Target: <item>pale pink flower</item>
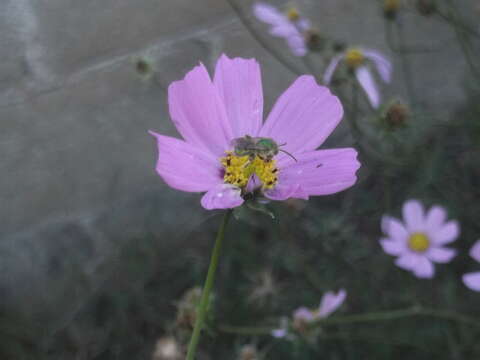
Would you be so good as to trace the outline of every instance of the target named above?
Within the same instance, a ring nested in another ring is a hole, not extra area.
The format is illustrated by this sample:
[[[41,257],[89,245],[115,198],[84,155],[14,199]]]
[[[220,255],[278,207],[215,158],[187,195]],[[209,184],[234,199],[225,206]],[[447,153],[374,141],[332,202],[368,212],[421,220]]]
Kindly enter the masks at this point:
[[[325,87],[318,85],[312,76],[302,75],[281,95],[263,124],[263,96],[259,64],[253,59],[229,58],[224,55],[217,62],[213,82],[202,63],[189,71],[183,80],[173,82],[168,89],[168,99],[170,115],[177,129],[185,141],[151,132],[157,139],[159,153],[156,170],[168,185],[176,189],[189,192],[206,192],[200,202],[205,209],[221,209],[239,207],[244,201],[244,196],[255,189],[271,200],[285,200],[289,198],[308,199],[309,196],[333,194],[352,186],[356,181],[356,171],[360,165],[356,158],[357,152],[352,148],[316,150],[336,127],[343,116],[343,109],[338,99]],[[281,151],[269,161],[256,157],[254,161],[235,155],[232,140],[247,136],[272,139],[283,150],[293,155],[295,160]]]
[[[334,57],[326,69],[323,80],[326,85],[330,84],[333,75],[340,63],[344,63],[352,71],[353,71],[358,82],[366,94],[373,108],[377,108],[380,104],[380,93],[375,82],[372,72],[368,64],[373,64],[381,78],[385,83],[389,83],[391,80],[392,67],[391,62],[378,51],[358,48],[351,48],[343,53]]]
[[[283,317],[280,322],[280,327],[271,331],[271,335],[276,338],[288,338],[290,337],[288,327],[289,322],[287,317]]]
[[[445,247],[445,245],[454,241],[459,236],[459,227],[456,221],[446,221],[447,217],[446,210],[439,206],[434,206],[426,213],[421,203],[416,200],[408,200],[403,206],[403,212],[404,224],[396,219],[389,216],[383,216],[382,221],[382,230],[387,236],[380,240],[381,245],[386,253],[398,257],[395,262],[396,265],[406,270],[413,272],[416,277],[423,278],[432,278],[434,275],[434,262],[439,263],[446,263],[451,261],[456,254],[455,250]]]
[[[341,306],[345,300],[347,295],[346,290],[342,289],[335,293],[331,291],[324,294],[321,300],[319,307],[316,309],[310,309],[306,307],[301,307],[295,310],[292,317],[294,328],[301,328],[306,324],[326,318]],[[288,335],[288,321],[283,320],[280,328],[273,330],[271,335],[277,338],[282,338]]]
[[[464,284],[472,290],[476,291],[480,291],[480,270],[479,272],[475,272],[464,274],[462,278]],[[480,262],[480,240],[477,240],[475,244],[472,247],[469,252],[470,256],[478,262]]]
[[[285,14],[281,12],[276,8],[266,3],[261,2],[253,4],[253,11],[255,16],[260,20],[270,25],[271,25],[270,32],[271,35],[284,38],[295,56],[303,56],[307,54],[306,33],[310,28],[310,21],[300,16],[296,9],[290,8]]]

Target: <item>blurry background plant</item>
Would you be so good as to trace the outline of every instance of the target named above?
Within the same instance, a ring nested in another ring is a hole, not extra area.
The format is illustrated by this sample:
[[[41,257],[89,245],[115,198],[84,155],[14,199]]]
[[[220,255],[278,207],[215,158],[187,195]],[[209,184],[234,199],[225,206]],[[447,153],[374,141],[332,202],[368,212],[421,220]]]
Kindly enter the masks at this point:
[[[20,105],[16,119],[30,129],[0,142],[3,147],[25,136],[29,151],[15,159],[15,164],[33,164],[26,160],[47,157],[47,166],[30,166],[32,173],[6,167],[5,177],[18,171],[17,185],[56,168],[51,164],[60,162],[64,168],[50,172],[66,183],[63,204],[82,197],[76,188],[93,189],[107,163],[104,154],[119,154],[114,163],[144,178],[149,170],[155,184],[160,183],[153,171],[154,147],[144,130],[170,123],[160,115],[159,108],[165,108],[165,88],[200,60],[187,51],[201,53],[203,62],[217,58],[220,52],[243,57],[262,57],[265,85],[272,91],[302,73],[313,73],[320,83],[332,58],[357,45],[378,49],[393,63],[392,83],[383,84],[374,72],[381,96],[379,109],[372,109],[347,69],[339,68],[331,86],[346,108],[344,122],[324,147],[356,146],[362,165],[357,186],[343,193],[308,201],[295,200],[270,207],[272,215],[243,208],[227,233],[210,321],[200,346],[198,359],[405,359],[475,359],[480,356],[478,295],[460,281],[463,274],[478,271],[478,264],[467,254],[480,233],[480,129],[479,32],[473,17],[477,2],[445,0],[402,0],[394,16],[386,16],[387,1],[341,2],[333,16],[330,5],[308,1],[268,3],[283,12],[293,6],[312,23],[306,35],[307,55],[296,57],[282,39],[274,38],[252,12],[252,2],[214,0],[208,14],[226,22],[195,30],[195,38],[184,41],[185,33],[173,26],[182,20],[194,22],[193,3],[187,1],[175,17],[167,10],[158,23],[171,25],[176,34],[170,41],[151,39],[153,52],[138,51],[136,32],[143,38],[154,21],[144,23],[143,18],[157,11],[159,5],[134,4],[142,14],[137,21],[126,2],[95,13],[94,22],[79,16],[70,25],[102,23],[118,5],[129,10],[125,22],[114,20],[129,31],[114,48],[115,33],[97,30],[85,40],[72,33],[74,48],[65,46],[42,55],[37,42],[29,43],[27,56],[13,66],[7,55],[2,73],[6,82],[15,68],[24,76],[33,73],[42,86],[32,90],[33,82],[21,82],[22,89],[1,93],[8,106],[0,109],[6,120],[13,118],[9,109]],[[112,202],[99,219],[84,215],[81,222],[60,226],[53,224],[31,235],[23,233],[2,242],[1,321],[0,359],[182,359],[196,309],[195,304],[208,262],[208,256],[219,218],[202,213],[195,195],[182,196],[159,185],[133,204]],[[428,207],[438,203],[448,210],[449,218],[458,219],[462,234],[452,246],[459,254],[451,263],[439,266],[433,280],[421,280],[394,265],[391,258],[382,251],[380,220],[385,213],[399,218],[402,204],[409,198],[418,198]],[[314,308],[323,292],[344,287],[349,295],[339,312],[322,321],[313,338],[275,339],[270,333],[300,305]],[[29,206],[12,211],[8,206],[27,194],[34,209],[37,183],[21,187],[5,186],[3,223],[13,224],[12,218],[33,219]],[[99,62],[89,62],[79,72],[74,65],[82,61],[77,44],[97,40],[102,45]],[[112,175],[108,196],[125,192],[128,183],[139,191],[144,183],[131,178]],[[42,23],[38,30],[30,18],[19,34],[35,33],[27,41],[58,32]],[[60,157],[71,147],[84,155],[88,170],[74,176],[79,157]],[[99,119],[83,139],[81,118]],[[214,11],[228,2],[230,18],[224,19]],[[129,157],[140,137],[147,144],[133,157]],[[67,49],[74,55],[66,65],[57,60]],[[57,130],[63,123],[69,134],[63,144]],[[55,196],[48,196],[45,202],[63,215],[64,207],[54,208]],[[124,115],[135,125],[135,131],[126,131]],[[133,57],[124,55],[128,45],[139,53]],[[84,10],[88,19],[94,15],[86,10],[68,9],[68,15]],[[383,36],[370,38],[367,25]],[[42,153],[44,144],[62,144]],[[143,228],[142,236],[132,235],[136,226]],[[67,182],[64,173],[82,182]],[[51,179],[44,187],[60,186]],[[62,74],[43,73],[49,67]],[[267,108],[276,94],[266,98]],[[53,122],[58,111],[62,122]],[[328,16],[335,22],[335,36]],[[81,146],[75,147],[75,139],[82,139]],[[12,26],[9,17],[1,25]],[[8,5],[8,17],[15,6]],[[449,91],[438,88],[444,82]],[[51,120],[52,127],[39,120]],[[57,102],[64,92],[65,102]],[[82,96],[73,90],[83,88]]]

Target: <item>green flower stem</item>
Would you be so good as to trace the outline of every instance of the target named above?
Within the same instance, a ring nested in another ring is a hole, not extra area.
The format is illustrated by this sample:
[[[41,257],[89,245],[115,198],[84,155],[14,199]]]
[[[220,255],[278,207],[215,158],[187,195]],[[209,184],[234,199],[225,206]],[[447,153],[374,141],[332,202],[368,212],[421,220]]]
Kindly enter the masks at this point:
[[[219,228],[212,253],[209,267],[206,280],[202,291],[202,295],[193,331],[188,348],[186,360],[192,360],[194,359],[201,332],[208,310],[210,294],[214,283],[216,270],[217,268],[223,240],[226,226],[231,216],[232,211],[230,208],[224,215],[223,220]]]
[[[471,326],[480,329],[480,322],[462,314],[447,310],[440,310],[416,307],[404,309],[389,311],[367,313],[363,314],[342,316],[335,316],[319,320],[316,325],[335,325],[373,322],[392,321],[404,318],[419,316],[430,317],[438,319],[452,321],[457,323]],[[222,332],[244,335],[269,335],[274,328],[261,326],[257,327],[222,325],[217,328]]]

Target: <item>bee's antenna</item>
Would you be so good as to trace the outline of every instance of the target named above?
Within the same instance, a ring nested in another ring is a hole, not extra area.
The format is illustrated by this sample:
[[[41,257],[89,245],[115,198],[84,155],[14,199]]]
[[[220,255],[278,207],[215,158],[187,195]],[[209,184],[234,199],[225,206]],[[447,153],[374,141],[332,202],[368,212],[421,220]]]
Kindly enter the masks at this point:
[[[296,161],[294,162],[298,162],[296,158],[290,153],[284,150],[280,149],[278,150],[288,155],[289,156],[294,160]]]

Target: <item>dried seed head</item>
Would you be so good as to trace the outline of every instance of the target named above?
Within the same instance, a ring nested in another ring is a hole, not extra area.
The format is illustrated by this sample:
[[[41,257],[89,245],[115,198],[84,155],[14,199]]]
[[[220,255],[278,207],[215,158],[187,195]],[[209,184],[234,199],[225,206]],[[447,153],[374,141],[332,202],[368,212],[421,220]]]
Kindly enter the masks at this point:
[[[243,346],[242,345],[238,358],[238,360],[257,360],[259,359],[257,350],[255,346],[255,345],[248,344]]]
[[[163,337],[158,340],[156,344],[154,352],[151,360],[181,360],[183,357],[182,350],[180,346],[174,338],[169,336],[167,337]]]
[[[176,324],[179,328],[189,329],[193,329],[196,320],[197,308],[200,302],[201,298],[201,293],[202,291],[200,287],[195,287],[186,291],[180,300],[177,305],[177,309]]]

